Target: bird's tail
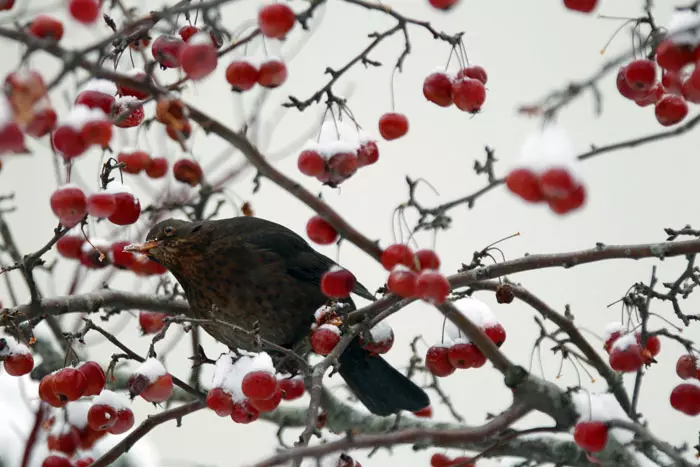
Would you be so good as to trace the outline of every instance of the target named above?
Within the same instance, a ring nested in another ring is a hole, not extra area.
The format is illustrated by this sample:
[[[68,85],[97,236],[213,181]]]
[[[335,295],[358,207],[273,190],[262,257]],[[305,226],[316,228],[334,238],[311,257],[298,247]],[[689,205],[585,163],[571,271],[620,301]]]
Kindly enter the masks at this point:
[[[355,339],[341,355],[339,359],[340,367],[339,372],[352,391],[367,408],[371,412],[377,415],[384,416],[393,414],[403,410],[415,412],[427,407],[430,403],[428,395],[409,379],[394,368],[380,356],[374,356],[360,346],[359,340]]]

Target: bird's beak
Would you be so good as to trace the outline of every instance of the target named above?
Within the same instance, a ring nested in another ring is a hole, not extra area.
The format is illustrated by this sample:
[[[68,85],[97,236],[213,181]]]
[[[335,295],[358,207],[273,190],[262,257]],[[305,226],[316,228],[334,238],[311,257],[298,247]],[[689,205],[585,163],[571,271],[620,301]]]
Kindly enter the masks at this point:
[[[122,251],[126,252],[139,253],[145,254],[150,250],[160,244],[160,242],[156,240],[151,240],[153,241],[149,241],[142,243],[133,243],[124,247]]]

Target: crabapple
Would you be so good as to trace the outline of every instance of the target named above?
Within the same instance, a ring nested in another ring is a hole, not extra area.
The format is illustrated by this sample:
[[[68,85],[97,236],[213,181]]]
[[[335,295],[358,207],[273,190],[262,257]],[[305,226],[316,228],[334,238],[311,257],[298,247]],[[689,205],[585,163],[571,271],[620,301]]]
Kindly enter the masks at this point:
[[[472,65],[464,68],[457,73],[457,78],[469,78],[476,79],[486,86],[488,80],[488,76],[486,71],[483,67],[476,65]]]
[[[577,11],[585,13],[588,13],[594,10],[597,4],[598,0],[564,0],[565,7],[571,10]]]
[[[42,378],[39,384],[38,393],[41,400],[47,403],[53,407],[59,408],[64,406],[67,404],[68,400],[60,398],[56,393],[54,387],[54,374],[49,374]]]
[[[609,361],[611,368],[616,371],[623,372],[633,372],[638,370],[643,365],[644,361],[641,348],[636,342],[625,347],[617,347],[613,345],[610,352]]]
[[[265,88],[271,89],[276,88],[283,84],[287,80],[288,72],[285,63],[278,59],[274,58],[270,58],[262,62],[260,66],[257,80],[258,84]]]
[[[68,458],[58,455],[52,454],[45,458],[42,463],[40,467],[73,467],[72,463]]]
[[[129,192],[115,192],[114,196],[116,204],[116,208],[114,212],[108,219],[111,223],[118,225],[130,225],[136,222],[140,216],[141,210],[139,199]]]
[[[112,123],[107,120],[93,120],[85,123],[80,132],[80,136],[86,145],[98,145],[104,148],[108,146],[112,138],[113,133],[112,128]]]
[[[110,247],[110,253],[112,265],[120,269],[130,269],[135,259],[134,254],[127,252],[123,251],[123,248],[130,244],[130,242],[124,241],[113,243]]]
[[[388,278],[387,284],[389,291],[403,298],[411,298],[416,296],[416,285],[418,277],[418,273],[401,264],[397,264],[392,270]]]
[[[431,346],[426,353],[425,362],[426,368],[434,375],[438,377],[444,377],[448,376],[454,372],[455,368],[452,364],[449,358],[449,350],[447,347],[439,346]]]
[[[419,270],[430,269],[438,270],[440,266],[440,262],[439,258],[436,253],[432,250],[428,249],[423,249],[416,251],[415,256],[419,266]]]
[[[450,285],[444,275],[434,270],[423,270],[419,275],[416,282],[416,296],[429,303],[435,305],[439,305],[445,302],[451,289]]]
[[[95,22],[99,16],[100,2],[98,4],[98,0],[70,0],[69,5],[69,12],[74,19],[84,24],[89,25]]]
[[[106,192],[100,192],[89,195],[86,200],[86,211],[91,216],[99,218],[106,218],[112,215],[116,209],[116,203],[114,194]]]
[[[247,400],[243,400],[234,403],[231,415],[231,418],[234,422],[242,424],[247,424],[253,422],[258,419],[260,412]]]
[[[249,399],[268,399],[274,396],[278,388],[278,384],[274,375],[266,371],[251,371],[245,375],[241,383],[241,389],[244,395]]]
[[[208,76],[216,69],[218,61],[218,57],[216,49],[212,43],[208,34],[204,33],[199,33],[192,38],[190,42],[181,47],[179,58],[183,72],[192,80],[200,80]]]
[[[22,376],[31,372],[34,366],[34,360],[31,353],[19,353],[17,354],[12,354],[4,358],[3,365],[7,373],[12,376]]]
[[[601,421],[581,421],[576,424],[574,431],[574,440],[577,445],[588,452],[598,452],[603,450],[607,444],[608,434],[608,427],[606,423]]]
[[[87,148],[87,144],[83,139],[80,132],[70,126],[58,126],[53,132],[51,136],[52,144],[56,151],[58,151],[66,161],[70,160],[84,153]]]
[[[331,244],[336,241],[338,237],[338,233],[332,225],[320,216],[316,215],[309,219],[306,226],[306,231],[309,238],[316,243],[323,245]]]
[[[188,184],[193,187],[201,183],[203,176],[203,172],[200,165],[195,161],[191,159],[179,159],[173,166],[173,173],[175,180]]]
[[[629,63],[625,66],[624,77],[628,85],[634,90],[642,92],[648,92],[656,82],[656,66],[654,62],[648,59],[638,59]]]
[[[524,200],[532,203],[539,202],[544,200],[544,195],[540,186],[538,176],[531,170],[523,168],[519,168],[511,171],[506,178],[506,186],[511,192],[519,196]]]
[[[145,170],[148,177],[156,179],[164,177],[166,175],[168,168],[168,162],[166,158],[162,157],[150,158],[150,162]]]
[[[282,391],[282,398],[285,400],[294,400],[302,397],[305,391],[305,387],[304,380],[299,377],[293,377],[291,378],[283,378],[278,381],[280,388]]]
[[[505,342],[506,336],[506,332],[503,326],[499,322],[492,325],[484,328],[484,333],[488,336],[491,341],[499,347]]]
[[[164,313],[145,311],[141,310],[139,313],[138,321],[141,328],[144,334],[154,334],[161,330],[165,325],[165,318],[168,316]]]
[[[655,114],[658,122],[664,126],[671,126],[680,122],[688,115],[688,108],[687,104],[683,98],[675,95],[670,94],[665,96],[655,104]]]
[[[495,292],[497,303],[502,304],[509,304],[514,300],[515,296],[512,286],[508,284],[503,283],[498,285]]]
[[[67,227],[72,227],[81,221],[86,214],[87,202],[85,195],[79,187],[71,185],[66,185],[53,192],[50,199],[50,204],[53,212],[59,219],[62,224]]]
[[[120,169],[125,173],[134,174],[138,174],[149,166],[151,161],[150,157],[146,152],[138,150],[130,150],[132,151],[120,152],[117,157],[117,161],[125,165]]]
[[[133,427],[135,421],[133,411],[128,408],[123,408],[117,411],[117,420],[115,424],[106,430],[108,433],[116,435],[124,433],[129,430]]]
[[[440,72],[434,72],[426,77],[423,84],[423,93],[426,99],[435,104],[442,107],[448,107],[453,104],[452,83],[447,74]]]
[[[184,41],[178,37],[166,35],[162,35],[156,38],[151,47],[151,52],[155,60],[164,68],[176,68],[180,67],[180,54],[182,49],[185,45]]]
[[[685,66],[693,61],[693,52],[689,45],[682,44],[678,44],[669,39],[665,39],[657,46],[655,51],[656,55],[656,61],[659,66],[665,70],[676,72],[680,71]]]
[[[670,405],[678,411],[690,416],[697,416],[700,412],[700,386],[688,383],[681,383],[673,389],[670,395]]]
[[[105,386],[106,378],[104,371],[100,365],[93,361],[88,361],[77,367],[78,371],[83,374],[86,380],[87,384],[83,392],[83,396],[92,396],[99,395]]]
[[[300,172],[305,175],[314,177],[322,174],[325,170],[326,161],[317,151],[307,149],[301,152],[297,161],[297,165]]]
[[[311,344],[314,351],[316,353],[324,356],[330,353],[340,340],[340,331],[336,326],[330,325],[323,325],[311,333]]]
[[[105,431],[113,427],[118,422],[117,410],[111,406],[106,404],[94,404],[89,408],[87,415],[87,423],[90,428],[96,431]]]
[[[379,157],[379,153],[378,148],[376,142],[372,141],[364,142],[357,151],[357,160],[358,168],[366,166],[371,165],[377,162]]]
[[[691,354],[687,354],[680,356],[676,364],[676,372],[679,377],[684,380],[689,379],[697,378],[697,357]]]
[[[74,368],[67,367],[60,370],[52,375],[53,387],[53,391],[58,398],[63,401],[74,401],[82,397],[88,385],[87,379],[83,373]]]
[[[471,113],[476,113],[480,110],[484,103],[486,98],[486,90],[483,83],[477,79],[469,78],[462,78],[454,81],[452,85],[452,92],[455,106],[464,111]]]
[[[48,15],[40,14],[33,18],[28,27],[29,33],[36,37],[43,39],[50,39],[54,41],[58,41],[62,38],[64,31],[63,23],[60,21]]]
[[[111,114],[116,103],[115,97],[109,94],[93,89],[87,89],[78,94],[74,102],[75,105],[83,105],[91,109],[100,109],[107,115]]]
[[[356,280],[353,274],[346,269],[334,266],[329,271],[325,272],[321,278],[321,290],[327,297],[334,298],[347,298],[355,287]]]
[[[400,138],[408,132],[409,128],[409,122],[406,116],[396,112],[390,112],[382,115],[379,120],[378,125],[381,136],[388,141]]]
[[[432,418],[433,413],[432,406],[429,405],[425,407],[424,408],[414,412],[413,413],[416,417],[425,418]]]
[[[401,264],[411,269],[415,269],[416,259],[414,253],[407,245],[401,244],[393,244],[386,248],[381,254],[380,261],[383,267],[388,271],[392,271],[397,264]]]
[[[209,390],[205,401],[208,408],[214,411],[219,417],[230,416],[233,410],[233,401],[231,395],[226,392],[220,387],[216,387]]]
[[[429,0],[430,5],[437,9],[441,10],[446,11],[454,7],[461,0]]]
[[[279,405],[282,399],[282,391],[278,385],[276,385],[276,389],[270,397],[266,399],[249,399],[249,403],[256,409],[260,412],[270,412],[276,409]]]
[[[263,35],[268,38],[283,39],[293,27],[296,21],[296,16],[293,10],[285,4],[281,3],[272,3],[261,8],[258,14],[258,26]]]
[[[232,90],[239,92],[246,91],[252,88],[258,81],[260,72],[254,65],[247,61],[243,60],[237,60],[230,63],[226,69],[226,81],[232,86]]]

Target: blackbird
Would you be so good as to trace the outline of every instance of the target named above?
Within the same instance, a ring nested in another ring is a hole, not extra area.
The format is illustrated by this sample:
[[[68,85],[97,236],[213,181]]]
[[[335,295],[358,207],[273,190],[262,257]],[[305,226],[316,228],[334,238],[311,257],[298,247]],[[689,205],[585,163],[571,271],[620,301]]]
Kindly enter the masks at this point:
[[[129,245],[124,251],[140,252],[167,268],[179,282],[185,293],[194,318],[224,321],[246,330],[255,330],[260,338],[301,354],[308,353],[310,326],[314,321],[314,312],[329,301],[320,288],[321,277],[335,262],[314,250],[303,238],[282,225],[256,217],[237,217],[229,219],[194,222],[170,219],[157,223],[149,232],[145,243]],[[356,337],[339,357],[339,373],[362,403],[374,414],[385,416],[405,410],[414,412],[429,406],[429,399],[426,393],[382,358],[365,351]],[[231,327],[208,323],[201,327],[217,340],[233,349],[256,350],[255,335],[238,332]],[[358,282],[353,292],[373,301],[371,293]],[[343,300],[349,310],[356,308],[351,298]],[[271,351],[272,358],[279,362],[280,356]]]

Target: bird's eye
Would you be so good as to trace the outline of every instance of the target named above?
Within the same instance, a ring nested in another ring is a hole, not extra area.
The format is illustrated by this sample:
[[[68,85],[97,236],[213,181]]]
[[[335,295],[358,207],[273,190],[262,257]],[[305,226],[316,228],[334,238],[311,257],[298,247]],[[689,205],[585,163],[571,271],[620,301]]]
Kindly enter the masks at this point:
[[[165,228],[164,226],[163,232],[165,236],[170,236],[174,235],[175,231],[175,228],[171,226],[166,226]]]

